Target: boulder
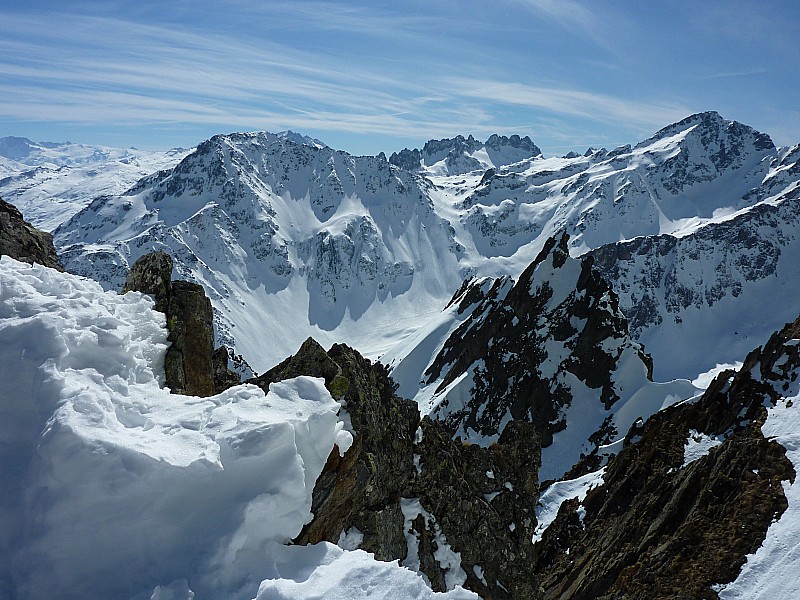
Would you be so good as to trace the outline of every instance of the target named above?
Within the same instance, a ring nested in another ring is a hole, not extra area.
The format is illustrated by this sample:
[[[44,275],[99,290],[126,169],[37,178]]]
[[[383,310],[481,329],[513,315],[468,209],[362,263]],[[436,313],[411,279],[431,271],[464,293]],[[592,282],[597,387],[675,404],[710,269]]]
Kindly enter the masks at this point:
[[[7,255],[22,262],[40,264],[60,271],[64,271],[53,245],[53,236],[49,233],[40,231],[25,221],[20,211],[14,206],[0,198],[0,255]]]

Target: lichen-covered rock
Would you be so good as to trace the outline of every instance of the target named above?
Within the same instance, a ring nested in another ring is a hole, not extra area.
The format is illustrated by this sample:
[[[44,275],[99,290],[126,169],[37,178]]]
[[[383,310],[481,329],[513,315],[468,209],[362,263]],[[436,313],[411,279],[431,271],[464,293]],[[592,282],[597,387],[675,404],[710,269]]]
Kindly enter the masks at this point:
[[[121,292],[138,291],[152,296],[155,302],[155,309],[166,314],[168,309],[172,286],[173,260],[167,253],[162,251],[155,251],[147,254],[139,258],[131,267]]]
[[[46,232],[40,231],[25,221],[20,211],[14,206],[6,202],[0,198],[0,255],[7,255],[22,262],[31,263],[37,263],[60,271],[64,270],[60,262],[53,245],[53,236]]]
[[[212,356],[214,349],[213,313],[210,301],[201,285],[183,281],[171,281],[173,263],[170,256],[163,252],[153,252],[139,258],[132,266],[122,292],[137,291],[154,296],[156,309],[166,314],[170,345],[165,356],[166,385],[175,393],[200,396],[209,396],[215,394],[214,371],[212,364]]]
[[[487,598],[536,598],[538,588],[530,566],[532,557],[531,535],[536,524],[534,509],[538,497],[539,439],[530,423],[511,421],[498,442],[489,449],[454,441],[440,423],[427,418],[421,419],[416,404],[398,397],[383,365],[369,361],[347,346],[335,345],[327,352],[310,338],[297,354],[251,382],[267,390],[270,382],[300,375],[322,376],[333,396],[341,401],[354,431],[354,443],[342,457],[335,447],[314,489],[312,508],[314,518],[297,538],[295,543],[308,544],[326,540],[372,552],[379,560],[395,560],[423,574],[435,590],[444,591],[459,583]]]

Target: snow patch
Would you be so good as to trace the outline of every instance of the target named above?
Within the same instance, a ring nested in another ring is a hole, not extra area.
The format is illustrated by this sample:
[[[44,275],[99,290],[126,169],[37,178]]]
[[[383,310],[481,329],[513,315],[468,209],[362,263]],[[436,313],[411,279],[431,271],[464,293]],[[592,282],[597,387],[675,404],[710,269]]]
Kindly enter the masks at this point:
[[[0,529],[0,586],[19,598],[78,597],[88,599],[147,597],[251,599],[275,562],[285,559],[285,546],[311,519],[312,489],[335,443],[345,444],[344,425],[337,415],[341,408],[329,395],[321,379],[302,377],[273,384],[267,394],[254,385],[239,385],[208,399],[171,394],[161,387],[167,333],[163,314],[154,311],[152,299],[135,292],[121,295],[104,291],[96,282],[3,257],[0,261],[0,388],[5,392],[0,408],[0,518],[7,526]]]
[[[724,436],[711,436],[697,431],[691,428],[688,435],[684,451],[684,461],[682,466],[685,467],[708,454],[712,448],[721,445],[724,440]]]
[[[551,484],[541,495],[536,508],[537,526],[534,532],[533,543],[540,542],[545,531],[555,519],[563,501],[575,498],[582,502],[590,490],[603,484],[605,468],[596,471],[572,480],[557,481]]]

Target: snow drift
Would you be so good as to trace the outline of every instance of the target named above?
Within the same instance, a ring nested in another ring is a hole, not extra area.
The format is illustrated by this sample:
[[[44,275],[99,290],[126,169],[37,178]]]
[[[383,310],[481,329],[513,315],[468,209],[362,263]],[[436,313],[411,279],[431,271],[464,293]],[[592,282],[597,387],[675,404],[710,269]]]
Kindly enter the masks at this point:
[[[302,589],[332,587],[356,590],[391,581],[400,597],[432,597],[417,575],[392,563],[378,563],[364,552],[348,553],[331,546],[285,547],[309,519],[313,485],[335,444],[344,453],[353,439],[338,416],[341,409],[318,379],[301,377],[274,385],[266,395],[254,385],[241,385],[209,398],[174,395],[162,387],[161,367],[167,345],[163,314],[154,311],[151,299],[138,293],[105,293],[96,282],[4,258],[0,262],[0,501],[0,594],[14,598],[246,598],[309,597]],[[445,597],[474,597],[460,589]]]

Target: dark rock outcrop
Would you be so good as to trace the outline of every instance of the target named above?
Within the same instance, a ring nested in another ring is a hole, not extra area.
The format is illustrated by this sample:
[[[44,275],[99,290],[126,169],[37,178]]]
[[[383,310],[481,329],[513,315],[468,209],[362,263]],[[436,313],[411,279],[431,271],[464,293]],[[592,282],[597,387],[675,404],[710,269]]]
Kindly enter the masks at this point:
[[[794,340],[800,337],[800,318],[773,336],[764,348],[751,352],[739,372],[727,371],[719,375],[701,398],[692,403],[681,403],[659,413],[629,433],[623,451],[608,464],[603,485],[588,492],[579,513],[577,500],[566,502],[536,548],[536,568],[546,598],[718,598],[711,586],[735,580],[748,555],[760,546],[771,523],[778,519],[788,506],[781,481],[794,481],[796,474],[781,445],[765,439],[760,429],[766,417],[766,405],[774,404],[794,382],[800,362],[800,349]],[[718,444],[696,460],[685,461],[687,441],[702,436],[716,438]]]
[[[229,350],[226,346],[221,346],[212,353],[212,370],[215,394],[241,383],[241,377],[229,368]]]
[[[538,496],[539,440],[529,423],[511,421],[496,444],[488,449],[455,441],[437,421],[420,417],[416,404],[395,395],[395,386],[380,363],[372,363],[347,346],[335,345],[327,352],[311,338],[304,343],[299,352],[260,377],[249,381],[267,390],[271,382],[300,375],[323,377],[334,398],[340,399],[349,416],[355,436],[353,445],[342,458],[335,447],[314,489],[312,508],[314,518],[297,538],[295,543],[308,544],[326,540],[365,549],[381,560],[398,560],[425,575],[434,590],[444,590],[457,580],[486,598],[536,598],[538,589],[530,568],[532,556],[531,536],[536,524],[534,509]],[[460,569],[446,561],[447,547],[460,554]]]
[[[389,158],[389,163],[408,171],[416,171],[420,169],[422,157],[421,152],[417,149],[410,150],[406,148],[398,152],[392,153]]]
[[[20,211],[14,206],[0,198],[0,255],[7,255],[22,262],[40,264],[60,271],[64,271],[53,245],[53,236],[49,233],[40,231],[25,221]]]
[[[613,374],[624,361],[637,362],[643,385],[653,369],[641,346],[630,340],[625,319],[618,307],[616,296],[596,270],[591,259],[576,260],[568,255],[568,235],[550,238],[536,259],[515,282],[508,278],[496,279],[489,289],[486,280],[464,285],[451,303],[458,302],[458,312],[472,311],[447,340],[426,373],[426,383],[437,385],[436,393],[441,398],[433,413],[453,435],[466,438],[476,434],[490,439],[499,434],[503,424],[510,418],[532,422],[545,448],[552,443],[554,435],[568,427],[566,411],[578,397],[587,406],[597,405],[608,414],[595,424],[596,431],[588,440],[595,447],[610,443],[616,435],[623,434],[612,430],[615,406],[626,393],[616,385]],[[451,385],[459,381],[469,381],[459,391],[450,394]]]
[[[171,295],[173,263],[172,259],[166,252],[158,251],[141,256],[130,269],[128,276],[122,290],[123,294],[129,291],[138,291],[152,296],[155,302],[155,309],[166,314],[169,306],[169,300]]]
[[[168,341],[172,343],[165,356],[166,385],[174,393],[201,396],[209,396],[216,393],[212,360],[214,338],[213,329],[213,314],[210,302],[201,285],[183,281],[171,281],[172,258],[164,252],[154,252],[143,256],[133,264],[122,292],[137,291],[154,296],[156,310],[166,313],[169,334]]]

